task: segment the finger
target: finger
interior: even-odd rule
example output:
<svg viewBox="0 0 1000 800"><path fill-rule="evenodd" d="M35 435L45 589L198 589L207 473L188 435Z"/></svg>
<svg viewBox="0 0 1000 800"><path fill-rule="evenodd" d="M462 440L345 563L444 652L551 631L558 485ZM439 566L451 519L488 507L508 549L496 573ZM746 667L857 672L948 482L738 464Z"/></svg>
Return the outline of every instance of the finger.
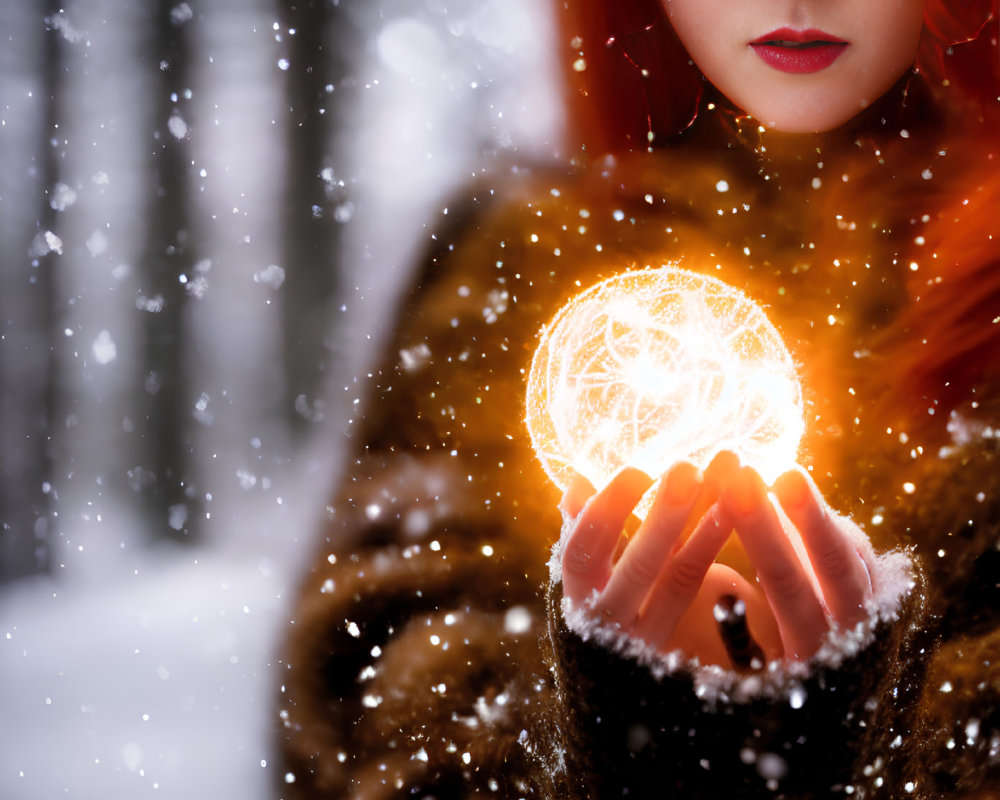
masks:
<svg viewBox="0 0 1000 800"><path fill-rule="evenodd" d="M649 590L663 566L686 523L702 485L702 476L698 469L689 463L679 463L668 471L641 526L614 567L596 610L606 621L628 627L636 618Z"/></svg>
<svg viewBox="0 0 1000 800"><path fill-rule="evenodd" d="M705 484L717 496L722 487L739 468L740 464L738 456L734 452L724 450L715 455L705 471Z"/></svg>
<svg viewBox="0 0 1000 800"><path fill-rule="evenodd" d="M822 606L773 505L767 496L764 482L754 470L745 467L740 469L723 491L721 503L726 514L732 521L757 573L758 578L777 620L786 655L804 660L816 652L829 626Z"/></svg>
<svg viewBox="0 0 1000 800"><path fill-rule="evenodd" d="M782 658L783 648L778 627L763 592L729 567L716 562L710 565L697 595L678 623L674 633L661 649L665 651L680 650L690 656L696 656L702 664L715 664L727 668L736 667L729 646L716 622L716 612L720 599L730 594L745 606L747 623L750 635L762 650L766 662Z"/></svg>
<svg viewBox="0 0 1000 800"><path fill-rule="evenodd" d="M615 476L608 485L589 500L574 523L563 553L562 576L565 596L576 604L589 595L593 589L603 590L610 574L612 555L621 532L633 508L652 483L652 479L638 469L626 468Z"/></svg>
<svg viewBox="0 0 1000 800"><path fill-rule="evenodd" d="M852 626L866 617L865 604L872 596L872 585L869 569L854 543L846 534L844 526L854 524L831 512L812 481L803 471L797 469L784 473L774 485L774 491L785 513L801 535L832 619L842 626Z"/></svg>
<svg viewBox="0 0 1000 800"><path fill-rule="evenodd" d="M721 553L725 551L725 545L715 563L711 565L700 592L708 592L717 599L727 594L734 596L736 600L744 605L746 620L750 634L762 650L767 661L777 660L783 656L784 649L778 625L764 592L756 581L756 576L749 580L730 566L720 562ZM719 509L720 524L731 529L732 524Z"/></svg>
<svg viewBox="0 0 1000 800"><path fill-rule="evenodd" d="M763 650L766 660L771 661L781 658L785 653L778 624L765 595L761 588L756 582L752 583L736 572L733 594L746 606L746 618L750 633Z"/></svg>
<svg viewBox="0 0 1000 800"><path fill-rule="evenodd" d="M721 593L726 593L727 575L720 575L720 565L716 563L711 565L699 592L679 620L673 633L667 641L660 646L661 652L679 651L689 658L696 658L701 665L716 665L725 669L731 669L735 667L727 648L721 631L713 618L713 612Z"/></svg>
<svg viewBox="0 0 1000 800"><path fill-rule="evenodd" d="M559 504L560 511L571 519L577 517L590 497L594 495L596 490L585 477L574 471Z"/></svg>
<svg viewBox="0 0 1000 800"><path fill-rule="evenodd" d="M674 543L674 550L679 549L689 537L697 524L717 501L722 487L730 475L734 473L739 467L739 458L730 451L720 451L713 458L704 472L702 487L689 514L688 523Z"/></svg>
<svg viewBox="0 0 1000 800"><path fill-rule="evenodd" d="M721 525L714 507L701 520L687 541L659 572L633 630L633 635L655 646L663 646L672 635L678 623L696 597L719 550L730 532L729 527Z"/></svg>

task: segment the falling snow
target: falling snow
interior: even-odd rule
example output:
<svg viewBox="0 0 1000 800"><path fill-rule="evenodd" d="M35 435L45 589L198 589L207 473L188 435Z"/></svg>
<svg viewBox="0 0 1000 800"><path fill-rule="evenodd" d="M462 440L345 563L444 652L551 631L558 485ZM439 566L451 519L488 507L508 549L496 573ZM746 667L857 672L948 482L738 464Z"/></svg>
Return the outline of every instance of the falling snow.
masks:
<svg viewBox="0 0 1000 800"><path fill-rule="evenodd" d="M175 504L168 509L169 514L167 523L171 529L178 531L182 530L188 518L188 510L186 506L182 504Z"/></svg>
<svg viewBox="0 0 1000 800"><path fill-rule="evenodd" d="M285 270L276 264L272 264L254 274L254 282L275 290L281 287L285 279Z"/></svg>
<svg viewBox="0 0 1000 800"><path fill-rule="evenodd" d="M194 12L191 7L187 2L182 2L170 10L170 16L171 22L175 25L180 25L194 19Z"/></svg>
<svg viewBox="0 0 1000 800"><path fill-rule="evenodd" d="M103 329L98 335L94 341L91 348L95 361L99 364L103 365L108 364L116 359L118 354L117 347L109 331Z"/></svg>
<svg viewBox="0 0 1000 800"><path fill-rule="evenodd" d="M186 137L189 131L188 126L184 119L179 114L174 114L167 120L167 126L170 133L177 139L182 139Z"/></svg>
<svg viewBox="0 0 1000 800"><path fill-rule="evenodd" d="M45 231L35 236L30 249L30 254L35 257L43 256L51 252L54 252L59 255L63 255L63 242L61 238L52 231Z"/></svg>
<svg viewBox="0 0 1000 800"><path fill-rule="evenodd" d="M55 185L52 191L49 202L52 209L58 211L64 211L75 203L77 199L77 193L69 186L60 182Z"/></svg>

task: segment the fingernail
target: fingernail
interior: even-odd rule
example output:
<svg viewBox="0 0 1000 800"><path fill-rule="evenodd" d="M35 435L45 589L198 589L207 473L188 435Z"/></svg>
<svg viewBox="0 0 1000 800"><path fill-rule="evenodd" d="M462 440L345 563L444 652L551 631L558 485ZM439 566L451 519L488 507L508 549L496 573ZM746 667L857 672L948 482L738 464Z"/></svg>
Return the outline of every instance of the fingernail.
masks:
<svg viewBox="0 0 1000 800"><path fill-rule="evenodd" d="M560 510L572 517L577 515L590 497L594 495L596 491L589 481L579 473L571 470L571 477L558 505Z"/></svg>
<svg viewBox="0 0 1000 800"><path fill-rule="evenodd" d="M644 472L635 467L625 467L613 477L608 486L599 493L610 499L615 497L617 502L623 502L630 498L633 505L649 488L654 482L652 478Z"/></svg>
<svg viewBox="0 0 1000 800"><path fill-rule="evenodd" d="M781 500L781 504L786 508L798 508L804 506L811 494L811 489L805 477L797 471L790 471L780 476L776 483L775 490Z"/></svg>
<svg viewBox="0 0 1000 800"><path fill-rule="evenodd" d="M689 463L684 462L676 465L669 471L666 477L664 489L666 499L670 505L675 506L685 505L693 500L699 488L701 483L698 469Z"/></svg>
<svg viewBox="0 0 1000 800"><path fill-rule="evenodd" d="M724 492L725 505L729 510L738 515L745 516L751 514L759 507L763 495L761 481L754 471L744 466L735 474L727 486Z"/></svg>
<svg viewBox="0 0 1000 800"><path fill-rule="evenodd" d="M629 487L641 487L643 492L653 484L653 478L643 471L635 467L625 466L613 479L614 482Z"/></svg>
<svg viewBox="0 0 1000 800"><path fill-rule="evenodd" d="M732 451L720 451L713 458L705 472L706 480L717 486L720 485L739 468L739 458Z"/></svg>
<svg viewBox="0 0 1000 800"><path fill-rule="evenodd" d="M729 450L721 450L714 455L709 465L709 469L723 469L730 472L739 466L739 457L733 452Z"/></svg>

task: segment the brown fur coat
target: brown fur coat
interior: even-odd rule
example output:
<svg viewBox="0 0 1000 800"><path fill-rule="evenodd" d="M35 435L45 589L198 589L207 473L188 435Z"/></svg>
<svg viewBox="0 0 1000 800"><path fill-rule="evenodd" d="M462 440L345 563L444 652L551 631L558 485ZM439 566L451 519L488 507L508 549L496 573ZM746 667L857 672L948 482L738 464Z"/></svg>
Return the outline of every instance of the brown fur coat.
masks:
<svg viewBox="0 0 1000 800"><path fill-rule="evenodd" d="M521 170L487 184L463 207L449 210L415 288L402 304L392 345L368 381L367 396L348 433L352 457L290 625L279 705L281 750L293 782L280 787L285 798L436 798L789 797L995 797L1000 785L1000 566L996 546L1000 512L998 452L1000 413L1000 263L996 148L947 149L947 134L931 127L904 137L890 122L871 137L811 140L773 160L767 146L708 119L703 130L672 151L560 173ZM878 549L912 546L922 575L895 624L838 670L817 670L802 683L805 701L701 702L684 671L658 679L643 666L582 641L564 629L545 561L560 528L558 496L532 455L522 421L524 380L539 329L570 296L612 273L672 261L717 276L762 302L798 361L807 395L807 433L801 456L830 503L865 527Z"/></svg>

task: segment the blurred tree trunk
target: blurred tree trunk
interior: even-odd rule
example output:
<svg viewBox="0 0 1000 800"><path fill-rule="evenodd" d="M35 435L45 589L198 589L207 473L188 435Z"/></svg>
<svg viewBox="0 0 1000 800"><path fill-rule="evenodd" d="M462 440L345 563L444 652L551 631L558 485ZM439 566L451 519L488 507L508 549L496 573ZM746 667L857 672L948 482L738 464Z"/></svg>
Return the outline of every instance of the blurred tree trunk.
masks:
<svg viewBox="0 0 1000 800"><path fill-rule="evenodd" d="M363 36L339 3L332 0L285 0L280 11L287 34L284 43L288 67L287 171L283 237L287 278L285 286L284 359L288 408L296 410L291 420L294 434L305 436L322 417L329 388L325 383L334 353L335 327L338 317L335 301L342 286L338 261L343 246L341 230L352 214L347 173L342 169L335 135L351 129L346 111L352 88L349 78Z"/></svg>
<svg viewBox="0 0 1000 800"><path fill-rule="evenodd" d="M50 558L49 527L51 511L50 463L47 434L52 406L54 314L52 268L58 246L53 236L56 198L49 194L57 182L56 147L49 140L59 116L58 102L62 71L57 32L45 28L44 17L58 12L58 2L50 0L40 9L31 4L10 3L0 8L0 28L6 40L0 51L0 73L4 78L5 97L0 128L0 280L0 582L47 568Z"/></svg>
<svg viewBox="0 0 1000 800"><path fill-rule="evenodd" d="M155 88L151 119L145 120L152 137L152 167L149 184L145 188L149 234L141 265L148 296L158 307L157 312L142 314L144 349L136 382L137 405L140 409L138 427L144 462L130 478L143 495L153 535L188 541L197 539L197 498L190 489L191 431L191 387L185 365L185 313L188 302L186 286L193 279L192 266L197 263L196 244L189 232L190 156L187 138L182 134L183 116L176 113L190 84L190 45L187 21L177 16L177 0L157 0L151 45L141 67L151 75Z"/></svg>

